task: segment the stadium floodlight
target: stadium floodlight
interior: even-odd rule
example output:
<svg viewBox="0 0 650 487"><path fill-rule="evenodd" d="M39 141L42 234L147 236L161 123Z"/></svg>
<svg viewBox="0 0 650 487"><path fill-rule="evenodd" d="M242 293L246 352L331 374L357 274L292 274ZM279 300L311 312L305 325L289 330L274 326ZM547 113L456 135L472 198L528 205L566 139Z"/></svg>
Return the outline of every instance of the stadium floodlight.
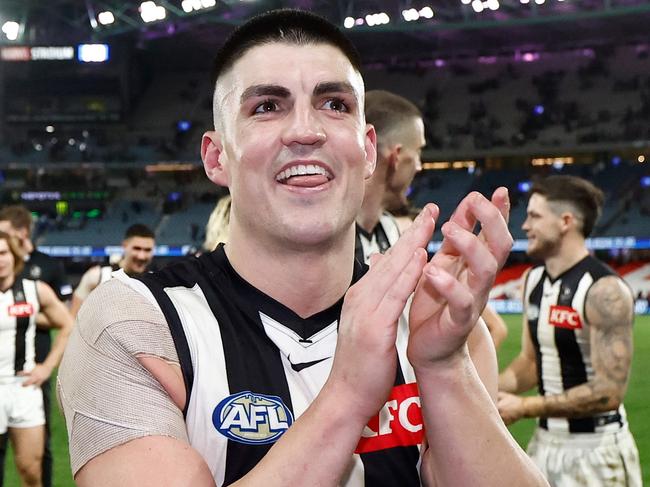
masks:
<svg viewBox="0 0 650 487"><path fill-rule="evenodd" d="M163 7L158 5L153 1L149 0L141 3L139 9L142 20L147 23L159 20L163 20L166 16L166 9Z"/></svg>
<svg viewBox="0 0 650 487"><path fill-rule="evenodd" d="M6 21L2 26L2 31L5 35L7 39L12 41L17 39L20 28L20 24L14 21Z"/></svg>
<svg viewBox="0 0 650 487"><path fill-rule="evenodd" d="M45 129L47 133L53 133L55 130L54 126L50 125L47 125Z"/></svg>
<svg viewBox="0 0 650 487"><path fill-rule="evenodd" d="M545 0L535 0L535 2L536 4L541 5L545 3Z"/></svg>
<svg viewBox="0 0 650 487"><path fill-rule="evenodd" d="M471 4L472 7L476 13L479 13L483 11L484 10L484 6L481 0L473 0Z"/></svg>
<svg viewBox="0 0 650 487"><path fill-rule="evenodd" d="M413 8L409 9L406 9L402 11L402 16L404 20L408 22L417 20L420 16L417 10Z"/></svg>
<svg viewBox="0 0 650 487"><path fill-rule="evenodd" d="M485 6L489 9L493 11L495 11L499 9L500 7L499 1L497 0L488 0L485 2Z"/></svg>
<svg viewBox="0 0 650 487"><path fill-rule="evenodd" d="M418 12L420 16L424 18L429 19L433 18L434 14L434 13L431 7L427 6L423 8Z"/></svg>
<svg viewBox="0 0 650 487"><path fill-rule="evenodd" d="M348 29L354 27L355 23L355 19L352 17L346 17L344 21L344 27Z"/></svg>
<svg viewBox="0 0 650 487"><path fill-rule="evenodd" d="M528 4L530 0L520 0L520 3L523 4Z"/></svg>
<svg viewBox="0 0 650 487"><path fill-rule="evenodd" d="M113 13L109 11L103 11L98 14L97 19L101 25L109 25L114 23L115 22L115 18Z"/></svg>
<svg viewBox="0 0 650 487"><path fill-rule="evenodd" d="M372 27L372 26L388 24L390 21L390 17L384 12L375 13L369 14L365 16L365 20L367 25Z"/></svg>
<svg viewBox="0 0 650 487"><path fill-rule="evenodd" d="M209 8L216 6L216 0L182 0L181 5L182 9L187 13L191 13L191 12Z"/></svg>

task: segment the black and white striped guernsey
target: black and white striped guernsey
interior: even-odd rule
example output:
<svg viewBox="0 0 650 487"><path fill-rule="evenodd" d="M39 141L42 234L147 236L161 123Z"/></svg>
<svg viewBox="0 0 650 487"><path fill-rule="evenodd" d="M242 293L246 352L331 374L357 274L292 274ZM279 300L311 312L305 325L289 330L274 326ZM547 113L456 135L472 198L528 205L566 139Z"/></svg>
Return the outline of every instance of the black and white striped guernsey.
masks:
<svg viewBox="0 0 650 487"><path fill-rule="evenodd" d="M390 213L384 211L371 234L367 232L357 223L355 230L355 258L360 262L368 262L371 254L378 253L384 253L398 241L400 234L400 230L396 220Z"/></svg>
<svg viewBox="0 0 650 487"><path fill-rule="evenodd" d="M184 413L190 443L205 459L218 485L228 485L239 479L255 466L282 434L307 408L320 391L329 374L336 345L338 325L343 299L331 307L305 319L252 286L234 271L221 245L214 252L186 260L157 272L130 278L120 271L115 276L159 305L169 325L179 357L188 395L187 407ZM423 430L419 399L413 370L405 357L409 328L404 314L400 320L397 343L399 361L395 385L384 407L366 426L343 485L349 487L374 486L419 486L418 463ZM357 263L354 270L354 283L362 276L367 268Z"/></svg>
<svg viewBox="0 0 650 487"><path fill-rule="evenodd" d="M587 256L555 279L551 279L543 266L532 268L526 279L524 291L525 311L529 329L536 356L539 395L549 395L560 394L568 389L584 383L592 379L594 375L590 352L590 327L585 315L585 302L587 294L592 285L600 278L616 274L612 269L593 257ZM539 426L550 431L559 431L577 433L614 431L626 424L625 408L621 405L617 411L612 411L592 417L578 418L539 418Z"/></svg>
<svg viewBox="0 0 650 487"><path fill-rule="evenodd" d="M11 288L0 294L0 379L7 379L15 377L17 373L24 370L29 371L35 366L35 348L36 316L40 308L36 286L36 281L25 279L17 279Z"/></svg>

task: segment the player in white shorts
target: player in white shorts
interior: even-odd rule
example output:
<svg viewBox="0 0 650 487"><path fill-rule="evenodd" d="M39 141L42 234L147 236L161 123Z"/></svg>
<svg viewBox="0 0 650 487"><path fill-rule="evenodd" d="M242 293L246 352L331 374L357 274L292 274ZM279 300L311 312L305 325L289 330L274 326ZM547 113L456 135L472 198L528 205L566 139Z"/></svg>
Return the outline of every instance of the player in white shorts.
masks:
<svg viewBox="0 0 650 487"><path fill-rule="evenodd" d="M41 486L41 465L44 447L45 423L41 385L48 378L61 359L73 321L65 306L48 285L40 281L16 278L22 271L23 261L16 242L6 233L0 231L0 434L9 433L21 482L25 486ZM43 313L52 327L60 329L52 347L44 362L35 363L35 350L36 316L39 312Z"/></svg>

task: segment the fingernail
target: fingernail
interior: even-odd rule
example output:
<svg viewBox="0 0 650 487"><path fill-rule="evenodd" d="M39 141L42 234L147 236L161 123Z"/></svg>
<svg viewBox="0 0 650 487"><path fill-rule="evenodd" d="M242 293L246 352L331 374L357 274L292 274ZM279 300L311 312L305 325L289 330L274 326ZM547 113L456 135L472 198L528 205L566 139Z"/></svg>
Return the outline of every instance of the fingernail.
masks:
<svg viewBox="0 0 650 487"><path fill-rule="evenodd" d="M454 236L457 232L457 225L453 222L446 222L442 229L444 234L448 236Z"/></svg>

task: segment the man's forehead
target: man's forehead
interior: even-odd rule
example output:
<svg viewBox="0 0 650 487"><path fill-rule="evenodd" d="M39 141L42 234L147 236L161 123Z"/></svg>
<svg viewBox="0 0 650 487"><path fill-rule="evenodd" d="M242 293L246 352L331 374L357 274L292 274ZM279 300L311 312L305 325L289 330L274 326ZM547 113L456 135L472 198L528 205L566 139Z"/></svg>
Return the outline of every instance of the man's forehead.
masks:
<svg viewBox="0 0 650 487"><path fill-rule="evenodd" d="M13 226L9 220L0 220L0 230L4 231L7 233L11 233L16 231L16 230Z"/></svg>
<svg viewBox="0 0 650 487"><path fill-rule="evenodd" d="M130 246L147 247L152 247L154 244L154 239L147 237L142 237L134 236L126 240L125 243Z"/></svg>
<svg viewBox="0 0 650 487"><path fill-rule="evenodd" d="M288 71L293 70L309 71L313 76L310 80L314 86L319 82L347 82L352 86L357 97L362 97L364 92L362 77L342 51L338 47L325 43L297 45L292 43L278 42L270 42L250 48L218 79L215 93L218 100L233 95L239 96L245 90L255 85L272 85L285 86L293 79Z"/></svg>

